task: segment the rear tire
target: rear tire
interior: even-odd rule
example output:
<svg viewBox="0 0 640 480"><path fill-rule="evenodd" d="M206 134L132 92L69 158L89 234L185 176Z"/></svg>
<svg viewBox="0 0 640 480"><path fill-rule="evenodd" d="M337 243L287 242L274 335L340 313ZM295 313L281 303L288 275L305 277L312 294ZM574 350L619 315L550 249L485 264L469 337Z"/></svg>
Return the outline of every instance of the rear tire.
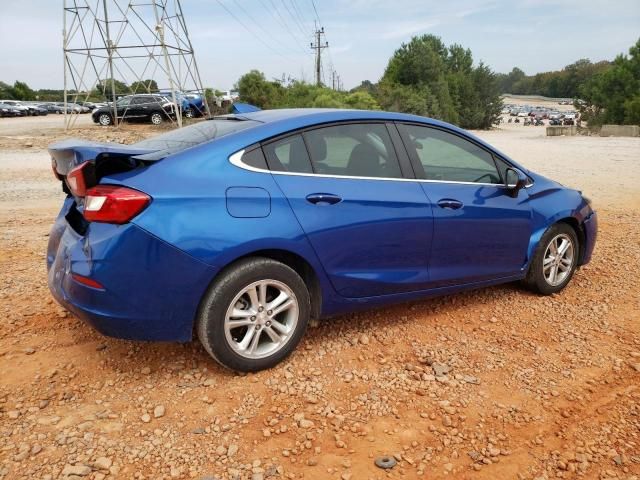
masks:
<svg viewBox="0 0 640 480"><path fill-rule="evenodd" d="M551 226L543 235L539 243L524 281L525 285L531 290L542 295L550 295L558 292L565 288L573 276L576 270L579 256L579 245L577 235L572 227L564 223L558 223Z"/></svg>
<svg viewBox="0 0 640 480"><path fill-rule="evenodd" d="M185 110L184 114L185 118L193 118L195 117L195 113L193 109L191 108L189 108Z"/></svg>
<svg viewBox="0 0 640 480"><path fill-rule="evenodd" d="M306 330L310 313L310 298L306 285L298 274L288 266L268 258L254 257L241 260L220 274L203 298L197 317L197 334L206 351L223 366L237 371L248 372L270 368L284 359L294 350Z"/></svg>

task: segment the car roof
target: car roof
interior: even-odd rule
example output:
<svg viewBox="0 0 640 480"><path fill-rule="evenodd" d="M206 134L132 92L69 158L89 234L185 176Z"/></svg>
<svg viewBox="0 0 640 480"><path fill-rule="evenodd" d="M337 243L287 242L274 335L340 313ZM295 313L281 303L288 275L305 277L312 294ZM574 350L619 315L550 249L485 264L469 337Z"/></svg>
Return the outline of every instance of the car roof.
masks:
<svg viewBox="0 0 640 480"><path fill-rule="evenodd" d="M224 117L252 120L259 123L255 127L238 132L229 136L237 136L255 142L299 129L335 122L362 121L395 121L417 123L430 126L440 127L459 134L472 140L511 162L517 167L526 171L525 169L507 155L497 149L471 133L456 126L439 120L410 114L372 110L330 109L319 108L296 108L288 109L261 110L247 113L225 115Z"/></svg>
<svg viewBox="0 0 640 480"><path fill-rule="evenodd" d="M287 109L261 110L254 112L250 112L236 115L237 117L244 118L264 123L287 122L294 122L300 127L311 125L336 121L363 120L401 121L425 123L460 130L453 125L430 118L409 114L372 110L333 109L329 108L291 108Z"/></svg>

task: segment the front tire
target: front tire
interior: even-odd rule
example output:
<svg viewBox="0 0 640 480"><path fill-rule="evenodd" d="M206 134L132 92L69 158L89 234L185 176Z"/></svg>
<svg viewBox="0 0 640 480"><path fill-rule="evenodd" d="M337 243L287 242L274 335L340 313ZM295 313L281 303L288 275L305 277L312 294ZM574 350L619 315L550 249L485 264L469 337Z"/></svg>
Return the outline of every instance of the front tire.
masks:
<svg viewBox="0 0 640 480"><path fill-rule="evenodd" d="M563 223L559 223L552 226L545 232L540 241L528 270L525 282L528 288L537 293L544 295L550 295L558 292L565 288L573 276L576 270L579 256L579 245L576 233L572 227Z"/></svg>
<svg viewBox="0 0 640 480"><path fill-rule="evenodd" d="M103 113L99 115L98 119L98 123L103 126L108 126L112 124L112 120L111 115L110 115L106 113Z"/></svg>
<svg viewBox="0 0 640 480"><path fill-rule="evenodd" d="M310 313L310 298L306 285L298 274L288 266L268 258L255 257L242 260L225 271L213 283L204 297L197 316L197 334L204 347L213 358L225 367L242 372L256 371L272 367L284 359L294 350L306 330Z"/></svg>

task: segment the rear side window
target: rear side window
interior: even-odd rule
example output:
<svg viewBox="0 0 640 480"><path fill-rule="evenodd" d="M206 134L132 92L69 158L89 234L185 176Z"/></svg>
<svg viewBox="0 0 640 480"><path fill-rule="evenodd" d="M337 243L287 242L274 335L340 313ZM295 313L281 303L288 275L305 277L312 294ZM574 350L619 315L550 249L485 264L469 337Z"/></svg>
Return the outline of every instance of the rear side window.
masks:
<svg viewBox="0 0 640 480"><path fill-rule="evenodd" d="M138 142L132 145L137 148L151 151L153 153L137 156L140 160L158 160L167 156L223 136L237 132L257 126L260 123L250 120L235 120L232 118L222 118L203 121L178 129Z"/></svg>
<svg viewBox="0 0 640 480"><path fill-rule="evenodd" d="M398 126L409 153L418 159L424 171L424 179L457 182L484 183L498 184L502 183L492 155L487 151L473 143L463 138L448 132L434 128L402 124Z"/></svg>
<svg viewBox="0 0 640 480"><path fill-rule="evenodd" d="M241 162L251 167L266 170L267 168L267 164L265 158L261 149L257 147L244 153L241 158Z"/></svg>
<svg viewBox="0 0 640 480"><path fill-rule="evenodd" d="M386 178L402 178L400 167L391 140L385 124L351 124L339 125L315 129L304 133L315 173L339 176L352 176Z"/></svg>
<svg viewBox="0 0 640 480"><path fill-rule="evenodd" d="M279 171L299 173L311 173L313 172L305 144L301 135L295 135L270 143L263 147L266 158L270 169L274 171Z"/></svg>

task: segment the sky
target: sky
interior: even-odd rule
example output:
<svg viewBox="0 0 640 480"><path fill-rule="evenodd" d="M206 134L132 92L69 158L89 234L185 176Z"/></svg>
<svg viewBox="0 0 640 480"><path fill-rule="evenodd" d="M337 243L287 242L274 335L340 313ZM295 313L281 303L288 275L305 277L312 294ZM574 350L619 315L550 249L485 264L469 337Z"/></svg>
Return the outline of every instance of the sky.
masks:
<svg viewBox="0 0 640 480"><path fill-rule="evenodd" d="M640 0L372 0L182 0L183 10L204 86L230 90L241 75L252 69L263 71L268 78L288 76L309 81L314 79L314 58L310 47L316 22L320 22L327 34L322 40L329 43L322 56L325 83L331 84L331 69L337 71L346 89L355 87L363 80L378 81L394 51L413 36L429 33L439 36L447 44L457 43L471 49L475 62L482 61L498 72L509 72L515 65L529 74L558 69L579 59L610 60L620 53L625 53L640 38ZM27 82L33 88L63 88L63 55L62 48L63 0L0 0L0 80L9 83L19 80ZM95 5L98 0L74 0L79 4L86 2ZM127 5L127 0L107 0L113 2Z"/></svg>

